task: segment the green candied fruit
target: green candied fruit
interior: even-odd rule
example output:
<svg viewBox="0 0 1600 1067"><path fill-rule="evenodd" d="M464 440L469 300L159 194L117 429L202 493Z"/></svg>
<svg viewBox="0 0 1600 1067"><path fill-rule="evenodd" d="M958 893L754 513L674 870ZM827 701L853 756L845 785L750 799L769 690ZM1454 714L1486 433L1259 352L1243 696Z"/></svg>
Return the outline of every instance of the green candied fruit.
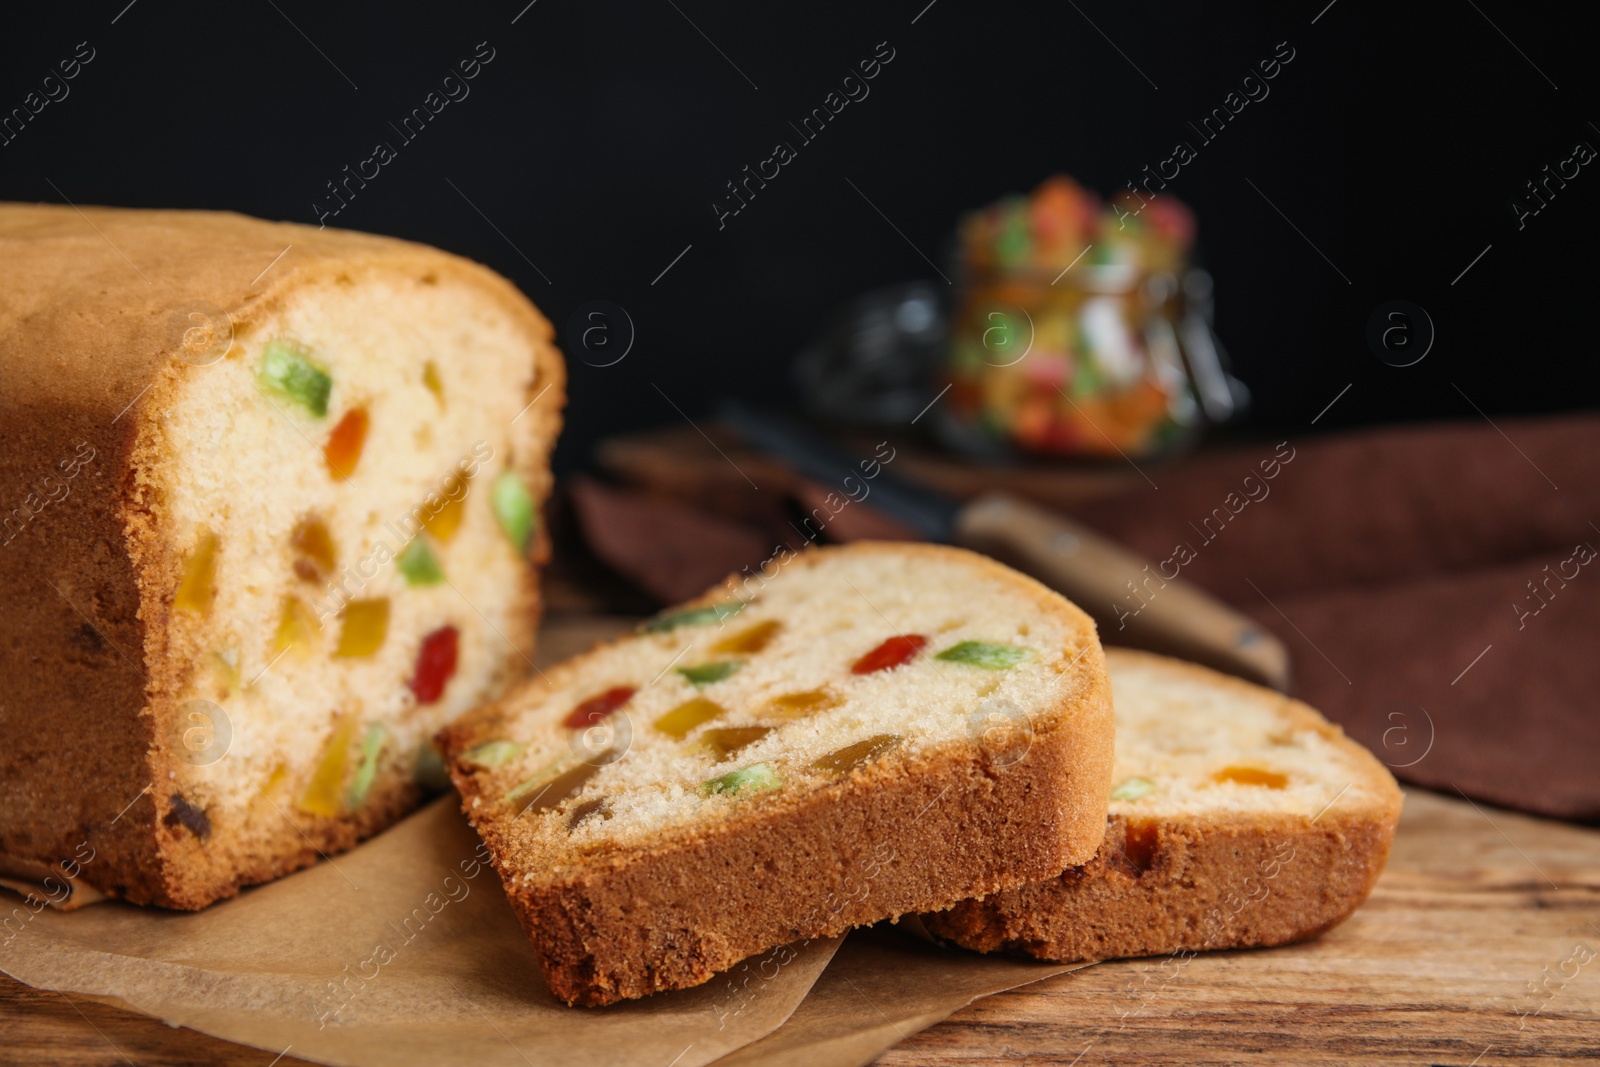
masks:
<svg viewBox="0 0 1600 1067"><path fill-rule="evenodd" d="M935 658L942 661L964 664L992 670L1008 669L1033 655L1029 650L1015 646L967 640L961 642L937 654Z"/></svg>
<svg viewBox="0 0 1600 1067"><path fill-rule="evenodd" d="M444 581L444 573L435 553L423 538L417 537L401 552L396 561L397 567L408 585L413 587L436 585Z"/></svg>
<svg viewBox="0 0 1600 1067"><path fill-rule="evenodd" d="M493 510L503 531L518 551L524 551L536 525L535 509L531 495L519 476L514 471L508 470L496 477L491 489L491 499Z"/></svg>
<svg viewBox="0 0 1600 1067"><path fill-rule="evenodd" d="M1110 799L1120 801L1131 801L1136 800L1150 793L1156 788L1155 783L1143 777L1131 777L1118 784L1111 792Z"/></svg>
<svg viewBox="0 0 1600 1067"><path fill-rule="evenodd" d="M504 740L494 740L477 745L463 754L466 760L482 767L496 767L508 762L521 753L523 746L515 742Z"/></svg>
<svg viewBox="0 0 1600 1067"><path fill-rule="evenodd" d="M643 624L641 631L649 633L668 632L683 626L695 626L722 622L738 614L746 605L746 601L733 601L703 607L677 611L659 615Z"/></svg>
<svg viewBox="0 0 1600 1067"><path fill-rule="evenodd" d="M258 381L264 386L304 406L318 418L326 415L333 380L326 371L309 360L301 347L289 341L275 340L266 344L257 371Z"/></svg>
<svg viewBox="0 0 1600 1067"><path fill-rule="evenodd" d="M347 794L346 807L352 810L357 809L363 805L374 782L377 772L377 763L387 739L387 728L381 724L373 724L367 731L362 743L362 759Z"/></svg>
<svg viewBox="0 0 1600 1067"><path fill-rule="evenodd" d="M775 769L769 763L758 763L747 767L727 773L712 779L703 784L702 791L705 795L736 795L743 792L768 791L779 787L780 779Z"/></svg>
<svg viewBox="0 0 1600 1067"><path fill-rule="evenodd" d="M728 660L681 668L676 671L697 688L724 680L739 670L745 663L741 660Z"/></svg>

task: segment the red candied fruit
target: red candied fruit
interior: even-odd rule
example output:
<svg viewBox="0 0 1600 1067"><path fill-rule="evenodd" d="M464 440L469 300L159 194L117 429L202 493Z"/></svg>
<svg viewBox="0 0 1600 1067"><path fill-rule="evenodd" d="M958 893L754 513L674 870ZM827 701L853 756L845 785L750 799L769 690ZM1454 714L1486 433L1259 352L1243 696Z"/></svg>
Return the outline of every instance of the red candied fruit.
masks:
<svg viewBox="0 0 1600 1067"><path fill-rule="evenodd" d="M860 658L852 667L852 674L863 675L897 667L909 661L928 644L928 637L913 634L891 637Z"/></svg>
<svg viewBox="0 0 1600 1067"><path fill-rule="evenodd" d="M580 730L595 725L611 715L629 700L637 691L635 687L619 686L609 689L578 704L563 721L563 725L569 729Z"/></svg>
<svg viewBox="0 0 1600 1067"><path fill-rule="evenodd" d="M418 655L415 674L409 685L420 704L430 704L438 700L457 669L459 633L456 627L447 625L424 636Z"/></svg>

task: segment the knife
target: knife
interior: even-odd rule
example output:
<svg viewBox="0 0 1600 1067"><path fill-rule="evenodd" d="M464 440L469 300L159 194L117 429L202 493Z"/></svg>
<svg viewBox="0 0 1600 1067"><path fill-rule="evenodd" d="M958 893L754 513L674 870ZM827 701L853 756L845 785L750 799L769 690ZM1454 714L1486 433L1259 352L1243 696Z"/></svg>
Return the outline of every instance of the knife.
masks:
<svg viewBox="0 0 1600 1067"><path fill-rule="evenodd" d="M823 487L870 484L864 504L931 541L956 544L984 553L1029 574L1069 598L1094 618L1104 640L1188 659L1286 692L1288 685L1288 654L1275 635L1181 578L1167 579L1137 554L1085 526L1032 503L1003 492L989 492L964 502L902 479L879 464L878 474L868 480L859 459L788 417L727 402L719 406L716 418L752 447Z"/></svg>

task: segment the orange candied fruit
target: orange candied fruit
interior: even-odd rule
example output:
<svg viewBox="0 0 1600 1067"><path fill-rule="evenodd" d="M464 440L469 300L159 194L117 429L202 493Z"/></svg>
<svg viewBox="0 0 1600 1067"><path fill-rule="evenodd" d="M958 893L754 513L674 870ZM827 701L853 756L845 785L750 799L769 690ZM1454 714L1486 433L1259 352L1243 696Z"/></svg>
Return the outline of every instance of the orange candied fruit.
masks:
<svg viewBox="0 0 1600 1067"><path fill-rule="evenodd" d="M215 593L215 580L218 537L207 528L202 527L196 546L185 561L183 575L175 597L175 607L184 610L203 612L208 611Z"/></svg>
<svg viewBox="0 0 1600 1067"><path fill-rule="evenodd" d="M369 415L364 407L357 407L348 411L332 431L324 447L324 456L331 478L336 481L343 481L352 476L359 462L369 429Z"/></svg>
<svg viewBox="0 0 1600 1067"><path fill-rule="evenodd" d="M763 739L772 732L773 727L761 725L710 728L701 735L700 743L719 760L727 758Z"/></svg>
<svg viewBox="0 0 1600 1067"><path fill-rule="evenodd" d="M367 600L353 600L347 604L342 614L344 621L335 655L342 657L360 657L376 653L384 644L387 634L391 604L387 597Z"/></svg>
<svg viewBox="0 0 1600 1067"><path fill-rule="evenodd" d="M1229 766L1213 775L1213 779L1220 783L1232 783L1244 785L1261 786L1273 789L1284 789L1288 783L1287 776L1280 773L1247 766Z"/></svg>
<svg viewBox="0 0 1600 1067"><path fill-rule="evenodd" d="M874 759L899 743L903 739L900 735L881 734L871 736L821 757L812 763L813 769L846 773Z"/></svg>
<svg viewBox="0 0 1600 1067"><path fill-rule="evenodd" d="M724 639L713 646L711 651L715 653L754 653L762 651L772 640L781 628L781 622L774 620L766 620L750 626Z"/></svg>
<svg viewBox="0 0 1600 1067"><path fill-rule="evenodd" d="M784 694L771 698L762 709L763 715L788 720L804 718L836 706L841 702L840 698L828 689L824 688Z"/></svg>
<svg viewBox="0 0 1600 1067"><path fill-rule="evenodd" d="M325 581L334 569L336 561L334 546L326 525L320 518L309 514L298 521L290 536L290 543L295 555L293 566L296 574L306 581L317 582Z"/></svg>

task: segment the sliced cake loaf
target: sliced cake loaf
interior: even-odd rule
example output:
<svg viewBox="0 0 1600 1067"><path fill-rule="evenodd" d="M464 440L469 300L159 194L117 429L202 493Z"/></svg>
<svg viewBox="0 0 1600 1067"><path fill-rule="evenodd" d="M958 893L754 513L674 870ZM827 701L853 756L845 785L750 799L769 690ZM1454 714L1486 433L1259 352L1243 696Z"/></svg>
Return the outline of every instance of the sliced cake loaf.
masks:
<svg viewBox="0 0 1600 1067"><path fill-rule="evenodd" d="M1057 876L922 917L934 935L979 951L1014 950L1049 960L1072 961L1282 944L1316 937L1348 917L1367 897L1382 870L1400 814L1402 797L1392 775L1371 754L1307 706L1269 690L1190 664L1145 653L1108 648L1117 731L1115 780L1103 845L1092 861Z"/></svg>
<svg viewBox="0 0 1600 1067"><path fill-rule="evenodd" d="M545 549L536 521L563 399L563 370L546 321L507 281L472 262L402 241L218 214L8 205L0 207L0 485L6 495L0 581L7 593L0 644L7 689L0 711L0 866L20 875L63 870L95 889L138 902L191 909L314 861L390 824L422 796L432 735L447 719L497 693L528 666L538 608L535 565Z"/></svg>
<svg viewBox="0 0 1600 1067"><path fill-rule="evenodd" d="M1088 616L1047 588L974 553L936 546L862 543L788 556L649 622L637 633L568 661L452 725L440 736L467 814L485 839L554 994L572 1004L596 1005L697 984L755 952L1045 877L1090 857L1102 837L1113 728L1102 654Z"/></svg>

